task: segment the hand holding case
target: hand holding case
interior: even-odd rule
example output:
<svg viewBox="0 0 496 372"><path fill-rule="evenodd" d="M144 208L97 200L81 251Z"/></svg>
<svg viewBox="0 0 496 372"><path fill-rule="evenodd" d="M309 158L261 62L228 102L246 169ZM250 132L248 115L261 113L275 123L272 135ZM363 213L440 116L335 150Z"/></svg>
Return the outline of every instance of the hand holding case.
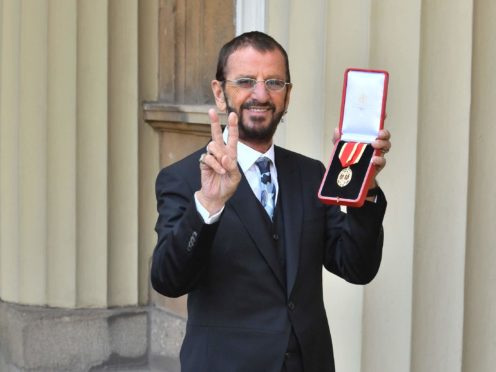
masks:
<svg viewBox="0 0 496 372"><path fill-rule="evenodd" d="M371 161L373 155L378 154L371 144L377 137L379 131L384 125L389 76L388 72L381 70L371 70L350 68L345 71L339 124L340 138L335 142L329 163L319 189L318 198L324 203L360 207L364 203L370 182L375 173L375 168Z"/></svg>

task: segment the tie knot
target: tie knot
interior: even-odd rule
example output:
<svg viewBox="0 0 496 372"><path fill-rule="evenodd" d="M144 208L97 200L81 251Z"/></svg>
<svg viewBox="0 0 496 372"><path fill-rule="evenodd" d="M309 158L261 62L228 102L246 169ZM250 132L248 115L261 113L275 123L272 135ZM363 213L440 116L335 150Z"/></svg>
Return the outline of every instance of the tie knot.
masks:
<svg viewBox="0 0 496 372"><path fill-rule="evenodd" d="M256 164L260 171L261 177L261 182L265 184L266 184L271 182L270 167L271 160L269 158L265 157L260 157L256 162Z"/></svg>
<svg viewBox="0 0 496 372"><path fill-rule="evenodd" d="M260 157L256 162L256 164L262 174L269 172L270 172L270 165L271 161L270 158L266 157Z"/></svg>

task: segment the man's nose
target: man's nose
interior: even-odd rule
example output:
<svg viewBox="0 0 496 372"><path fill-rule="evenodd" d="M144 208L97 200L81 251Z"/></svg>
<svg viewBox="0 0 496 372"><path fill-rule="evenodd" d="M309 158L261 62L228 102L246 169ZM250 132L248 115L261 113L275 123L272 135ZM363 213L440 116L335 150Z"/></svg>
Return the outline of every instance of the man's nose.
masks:
<svg viewBox="0 0 496 372"><path fill-rule="evenodd" d="M252 97L260 101L267 101L269 97L269 93L267 89L264 81L257 81L257 82L253 88L252 93Z"/></svg>

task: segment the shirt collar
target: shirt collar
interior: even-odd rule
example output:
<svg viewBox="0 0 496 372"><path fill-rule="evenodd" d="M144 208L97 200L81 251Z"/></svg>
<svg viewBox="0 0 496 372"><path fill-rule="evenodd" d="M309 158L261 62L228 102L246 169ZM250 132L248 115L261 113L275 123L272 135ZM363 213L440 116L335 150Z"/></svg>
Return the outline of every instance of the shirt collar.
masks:
<svg viewBox="0 0 496 372"><path fill-rule="evenodd" d="M246 172L249 168L253 166L258 158L262 156L268 157L272 162L275 166L275 157L274 144L272 143L270 147L266 153L261 153L242 143L238 140L237 149L237 156L238 162L243 172ZM227 127L224 129L223 136L224 142L227 143L228 129L227 131Z"/></svg>

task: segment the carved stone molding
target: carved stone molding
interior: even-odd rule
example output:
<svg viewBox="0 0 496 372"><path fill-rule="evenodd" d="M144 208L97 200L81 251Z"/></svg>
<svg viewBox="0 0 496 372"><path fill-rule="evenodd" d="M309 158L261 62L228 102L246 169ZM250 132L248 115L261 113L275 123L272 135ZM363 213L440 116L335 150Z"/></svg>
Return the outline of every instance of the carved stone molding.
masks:
<svg viewBox="0 0 496 372"><path fill-rule="evenodd" d="M195 135L201 135L210 134L210 130L208 114L208 109L212 107L211 105L194 105L174 104L159 102L145 102L143 106L144 110L144 119L155 129L161 131L187 133Z"/></svg>

